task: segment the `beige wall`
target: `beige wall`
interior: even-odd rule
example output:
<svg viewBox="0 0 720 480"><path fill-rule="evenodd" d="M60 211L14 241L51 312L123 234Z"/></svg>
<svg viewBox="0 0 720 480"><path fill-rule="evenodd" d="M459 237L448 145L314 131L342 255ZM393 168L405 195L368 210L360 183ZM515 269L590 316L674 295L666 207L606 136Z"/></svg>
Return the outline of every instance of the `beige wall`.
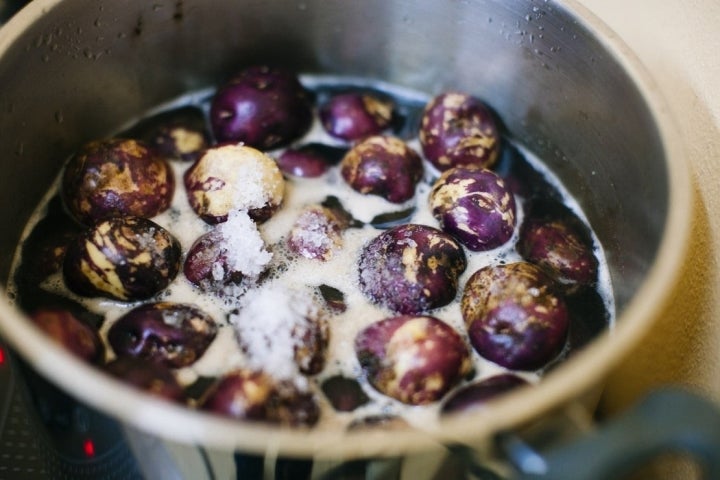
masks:
<svg viewBox="0 0 720 480"><path fill-rule="evenodd" d="M636 352L612 375L602 402L602 410L611 415L622 410L656 386L668 384L683 384L698 390L716 401L720 405L720 233L720 0L578 0L608 24L635 52L651 73L664 95L676 119L679 132L685 138L696 187L696 214L690 251L680 283L655 329ZM664 464L655 471L646 473L642 478L690 478L689 469Z"/></svg>

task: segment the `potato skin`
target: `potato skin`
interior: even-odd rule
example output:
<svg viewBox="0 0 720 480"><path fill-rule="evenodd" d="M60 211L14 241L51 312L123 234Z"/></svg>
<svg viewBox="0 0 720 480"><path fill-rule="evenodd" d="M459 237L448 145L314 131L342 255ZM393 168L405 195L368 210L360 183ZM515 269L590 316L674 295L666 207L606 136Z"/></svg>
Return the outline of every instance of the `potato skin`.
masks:
<svg viewBox="0 0 720 480"><path fill-rule="evenodd" d="M481 168L490 168L495 164L499 156L501 139L498 127L491 111L481 100L462 92L450 91L441 94L433 98L424 109L419 132L419 139L425 156L440 172L458 166L467 166Z"/></svg>
<svg viewBox="0 0 720 480"><path fill-rule="evenodd" d="M319 107L319 115L323 128L332 136L347 141L355 141L373 135L377 135L390 126L393 115L394 106L392 102L367 93L353 92L346 92L334 96Z"/></svg>
<svg viewBox="0 0 720 480"><path fill-rule="evenodd" d="M63 263L63 277L68 288L78 295L90 297L98 296L123 301L131 301L147 299L165 289L176 276L180 268L181 250L179 242L166 230L150 220L137 217L118 217L102 221L77 236L68 246Z"/></svg>
<svg viewBox="0 0 720 480"><path fill-rule="evenodd" d="M487 403L503 394L522 386L529 384L522 377L509 373L500 374L464 385L451 393L443 402L441 413L445 414L477 410L483 408Z"/></svg>
<svg viewBox="0 0 720 480"><path fill-rule="evenodd" d="M411 314L423 312L446 305L454 299L457 291L458 277L466 269L467 261L463 249L452 237L433 227L417 224L405 224L386 230L369 242L362 250L358 265L360 290L374 302L384 306L396 313Z"/></svg>
<svg viewBox="0 0 720 480"><path fill-rule="evenodd" d="M184 390L178 382L170 368L157 363L150 363L135 357L123 356L115 359L104 366L104 370L112 376L132 386L149 394L172 402L185 403L187 399Z"/></svg>
<svg viewBox="0 0 720 480"><path fill-rule="evenodd" d="M484 267L474 273L466 283L461 302L462 315L467 327L471 344L480 355L506 368L520 370L537 370L552 360L562 351L567 339L569 327L569 312L564 298L556 292L554 282L538 267L527 262L517 262L510 264Z"/></svg>
<svg viewBox="0 0 720 480"><path fill-rule="evenodd" d="M393 203L402 203L412 198L415 194L415 189L423 174L423 165L420 156L403 141L396 137L376 135L367 138L353 146L340 162L341 175L351 188L363 194L377 195Z"/></svg>
<svg viewBox="0 0 720 480"><path fill-rule="evenodd" d="M104 356L104 348L98 331L67 310L59 308L49 308L45 307L34 311L30 316L31 320L53 340L77 357L91 363L100 362Z"/></svg>
<svg viewBox="0 0 720 480"><path fill-rule="evenodd" d="M287 244L290 251L305 258L326 261L332 258L336 252L341 248L343 243L342 234L348 223L341 215L337 214L334 210L321 205L313 204L304 208L296 219L288 235Z"/></svg>
<svg viewBox="0 0 720 480"><path fill-rule="evenodd" d="M62 196L66 206L76 220L86 225L91 225L99 220L121 216L133 216L150 218L166 210L170 206L175 188L175 180L174 175L166 159L160 156L145 143L137 140L116 138L90 142L81 147L69 160L63 173L62 184Z"/></svg>
<svg viewBox="0 0 720 480"><path fill-rule="evenodd" d="M266 373L258 370L240 369L229 372L221 377L209 391L201 402L201 409L235 419L261 421L288 426L312 426L318 422L320 415L320 408L312 394L298 388L290 382L277 381Z"/></svg>
<svg viewBox="0 0 720 480"><path fill-rule="evenodd" d="M237 74L226 84L218 88L212 100L209 115L211 128L217 142L242 142L247 145L265 151L284 146L303 135L310 128L313 117L313 101L308 91L304 88L295 74L280 68L261 65L248 67Z"/></svg>
<svg viewBox="0 0 720 480"><path fill-rule="evenodd" d="M404 403L414 405L428 404L438 400L454 386L471 368L469 351L461 336L451 327L437 318L429 316L415 316L403 315L384 319L370 325L357 334L355 341L355 352L369 382L380 392Z"/></svg>
<svg viewBox="0 0 720 480"><path fill-rule="evenodd" d="M576 222L566 218L527 218L521 227L518 241L517 250L524 259L541 267L555 280L563 291L568 294L573 294L596 284L598 271L598 260L593 251L590 242L586 241L579 229Z"/></svg>
<svg viewBox="0 0 720 480"><path fill-rule="evenodd" d="M165 302L157 302L142 305L131 310L116 320L108 331L108 342L118 356L130 356L142 359L171 368L181 368L191 365L202 356L216 336L218 328L214 320L207 314L192 304Z"/></svg>
<svg viewBox="0 0 720 480"><path fill-rule="evenodd" d="M454 236L465 246L472 251L484 251L493 249L503 245L511 239L517 222L515 196L500 176L490 170L484 169L457 167L447 170L437 179L430 193L430 205L433 215L439 222L442 230Z"/></svg>
<svg viewBox="0 0 720 480"><path fill-rule="evenodd" d="M285 192L285 181L278 167L273 159L259 150L248 146L224 144L209 148L185 173L183 178L188 200L195 213L208 224L216 224L226 222L231 211L240 210L247 212L253 220L259 223L266 221L279 209L283 201Z"/></svg>

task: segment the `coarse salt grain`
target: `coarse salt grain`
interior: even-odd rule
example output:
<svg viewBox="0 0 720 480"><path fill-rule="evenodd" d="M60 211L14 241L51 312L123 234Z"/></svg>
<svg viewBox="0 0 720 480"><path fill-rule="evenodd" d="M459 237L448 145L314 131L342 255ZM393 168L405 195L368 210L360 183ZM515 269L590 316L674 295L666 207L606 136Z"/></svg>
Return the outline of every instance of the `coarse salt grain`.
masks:
<svg viewBox="0 0 720 480"><path fill-rule="evenodd" d="M298 341L303 338L309 326L308 322L318 314L317 307L313 301L312 296L302 292L278 285L269 284L249 291L243 298L238 312L230 315L229 319L236 329L250 368L261 369L277 379L286 380L294 380L301 376L295 358L295 349Z"/></svg>
<svg viewBox="0 0 720 480"><path fill-rule="evenodd" d="M229 213L227 221L218 226L224 243L227 265L231 270L240 272L247 277L256 278L263 272L272 258L272 253L267 250L265 243L255 223L244 210L234 210Z"/></svg>

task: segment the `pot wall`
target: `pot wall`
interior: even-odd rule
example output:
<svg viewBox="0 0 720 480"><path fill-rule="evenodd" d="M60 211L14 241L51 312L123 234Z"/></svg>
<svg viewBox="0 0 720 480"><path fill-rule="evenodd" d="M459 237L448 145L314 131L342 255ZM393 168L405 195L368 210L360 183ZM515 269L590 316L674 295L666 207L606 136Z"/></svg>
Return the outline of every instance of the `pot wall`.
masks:
<svg viewBox="0 0 720 480"><path fill-rule="evenodd" d="M620 359L648 326L655 301L670 285L685 243L683 233L668 241L664 232L685 222L677 213L688 209L687 180L677 162L679 149L670 136L666 118L658 124L659 103L643 75L621 46L597 37L603 28L587 16L579 16L556 2L524 1L365 1L195 1L163 2L75 0L66 2L36 0L0 31L0 158L4 174L0 179L0 218L4 219L0 242L0 278L6 278L14 250L28 216L56 176L68 154L82 141L109 134L134 116L189 89L215 85L239 68L252 63L279 63L304 72L318 71L373 77L433 93L454 87L486 99L505 121L506 129L547 162L579 201L607 252L620 320L629 324L626 336L612 345L606 342L575 361L570 373L560 368L554 385L546 380L548 395L502 420L511 423L527 419L598 384L609 367ZM11 341L20 336L14 329L21 318L4 305L0 326ZM82 392L90 402L99 402L103 392ZM42 371L49 375L51 361L43 361ZM71 390L73 379L57 379ZM113 413L121 414L127 406L112 406ZM656 255L669 255L656 265ZM640 289L646 298L633 300ZM510 401L504 412L513 411Z"/></svg>

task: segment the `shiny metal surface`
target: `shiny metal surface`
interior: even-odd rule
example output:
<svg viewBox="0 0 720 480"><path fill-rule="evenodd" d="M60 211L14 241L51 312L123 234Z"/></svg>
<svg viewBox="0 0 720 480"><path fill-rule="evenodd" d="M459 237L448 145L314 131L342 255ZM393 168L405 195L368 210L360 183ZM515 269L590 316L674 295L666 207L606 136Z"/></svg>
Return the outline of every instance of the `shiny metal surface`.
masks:
<svg viewBox="0 0 720 480"><path fill-rule="evenodd" d="M440 432L391 434L369 441L361 435L338 442L340 433L314 436L259 427L235 426L143 398L63 354L29 327L7 302L0 303L0 332L42 372L91 403L139 427L184 441L255 450L268 446L304 455L325 449L342 455L385 454L421 448L438 438L467 442L531 419L596 387L610 368L626 356L650 326L661 299L670 291L687 242L690 189L680 141L649 77L614 36L573 1L470 0L434 1L375 0L360 2L338 0L266 1L262 0L149 2L125 0L36 0L0 31L0 212L3 226L0 236L0 278L6 279L13 252L29 215L56 176L68 154L82 141L106 135L148 108L190 89L217 84L239 67L257 62L281 64L303 72L329 72L373 77L433 93L454 87L484 98L504 119L506 130L546 161L579 201L607 252L620 322L615 336L602 339L550 375L535 391L519 393L478 418L470 430L465 422L448 422Z"/></svg>

